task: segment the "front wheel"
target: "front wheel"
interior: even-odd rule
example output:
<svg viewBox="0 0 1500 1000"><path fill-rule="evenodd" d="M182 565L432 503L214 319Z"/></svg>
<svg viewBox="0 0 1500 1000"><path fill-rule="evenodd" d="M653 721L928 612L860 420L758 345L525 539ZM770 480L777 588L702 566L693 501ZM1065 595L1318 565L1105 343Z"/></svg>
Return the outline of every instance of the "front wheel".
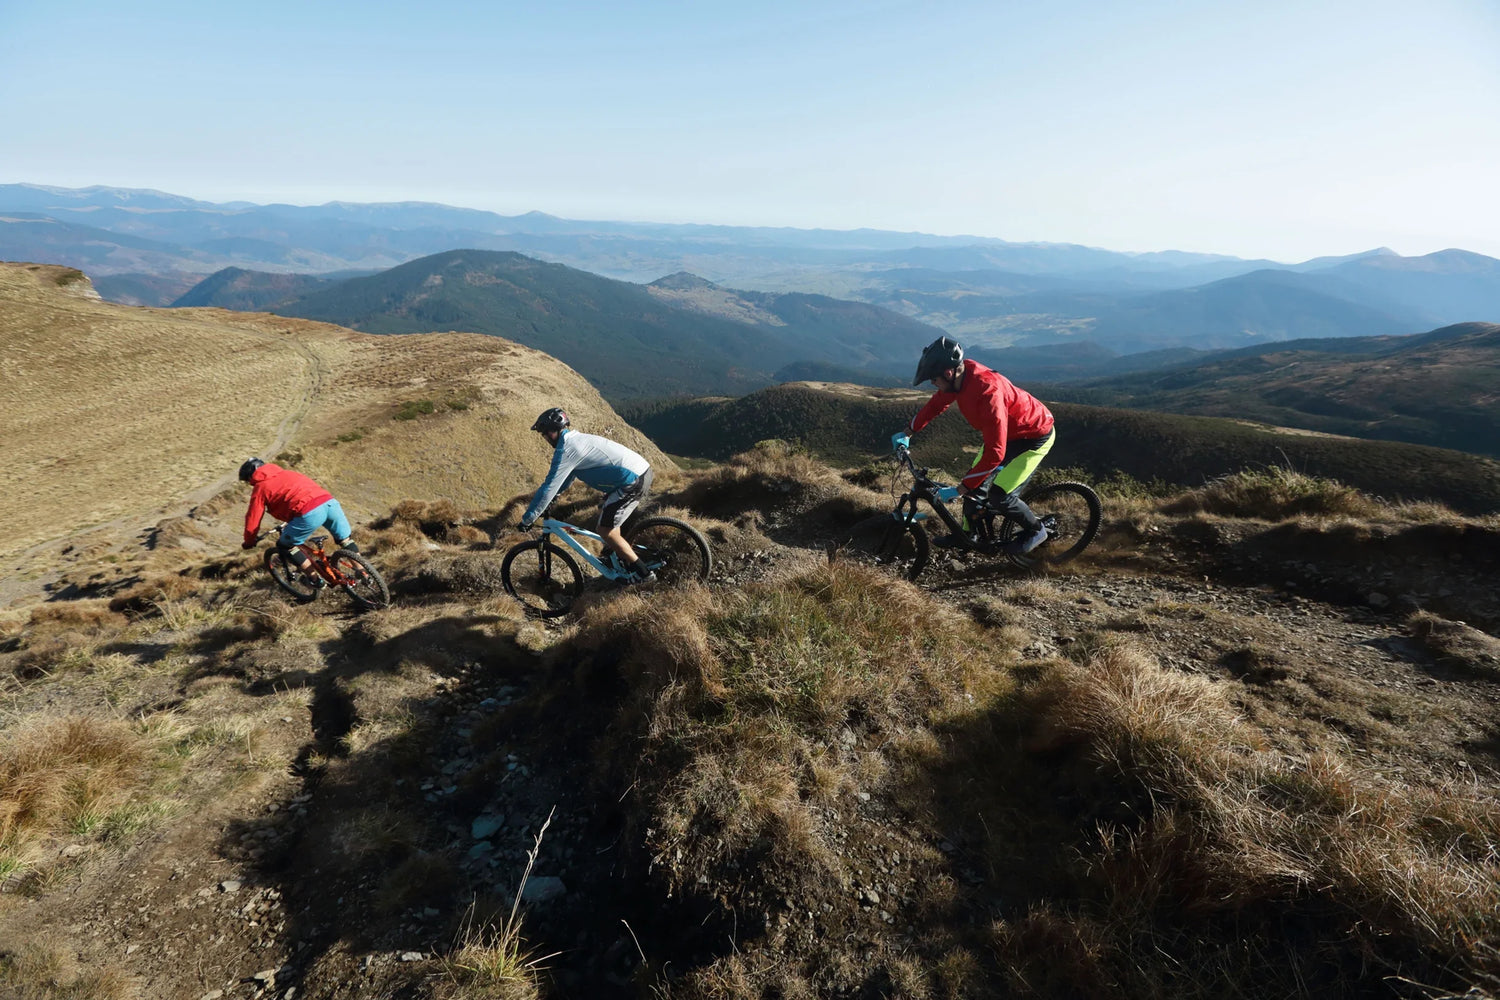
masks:
<svg viewBox="0 0 1500 1000"><path fill-rule="evenodd" d="M645 518L634 524L624 535L644 566L655 573L659 581L666 585L693 581L706 582L712 570L712 559L708 542L696 529L684 522L671 517L658 516Z"/></svg>
<svg viewBox="0 0 1500 1000"><path fill-rule="evenodd" d="M361 554L340 548L330 558L330 563L334 570L347 581L344 586L353 603L364 611L389 607L390 596L387 584L377 569Z"/></svg>
<svg viewBox="0 0 1500 1000"><path fill-rule="evenodd" d="M266 552L264 562L267 570L278 587L301 602L310 602L316 600L321 589L307 580L282 548L274 546Z"/></svg>
<svg viewBox="0 0 1500 1000"><path fill-rule="evenodd" d="M583 589L583 574L576 561L565 551L545 539L523 542L508 550L501 564L501 576L505 590L530 613L546 619L566 614Z"/></svg>
<svg viewBox="0 0 1500 1000"><path fill-rule="evenodd" d="M899 518L888 513L871 517L855 524L841 547L846 557L886 567L909 580L915 580L927 564L930 552L930 544L925 530L920 523Z"/></svg>
<svg viewBox="0 0 1500 1000"><path fill-rule="evenodd" d="M1027 555L1014 555L1007 557L1015 564L1029 568L1039 563L1061 564L1079 555L1094 540L1102 521L1102 505L1097 493L1085 484L1074 482L1058 482L1041 487L1025 495L1022 499L1042 521L1048 532L1048 540ZM1005 542L1020 534L1020 526L1008 519L1003 523L1000 541Z"/></svg>

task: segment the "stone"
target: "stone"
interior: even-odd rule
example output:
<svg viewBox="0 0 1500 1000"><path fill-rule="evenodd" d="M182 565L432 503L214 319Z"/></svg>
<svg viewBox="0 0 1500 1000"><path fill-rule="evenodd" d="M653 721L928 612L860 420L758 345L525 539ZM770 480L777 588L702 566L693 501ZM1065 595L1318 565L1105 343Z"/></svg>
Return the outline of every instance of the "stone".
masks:
<svg viewBox="0 0 1500 1000"><path fill-rule="evenodd" d="M218 888L220 892L231 894L237 892L241 887L243 883L239 880L225 880L218 883Z"/></svg>
<svg viewBox="0 0 1500 1000"><path fill-rule="evenodd" d="M524 902L533 903L543 903L562 896L566 894L566 886L560 878L551 876L539 876L528 879L521 892L521 898Z"/></svg>
<svg viewBox="0 0 1500 1000"><path fill-rule="evenodd" d="M485 840L500 830L504 826L505 816L496 814L484 814L471 821L471 835L476 840Z"/></svg>
<svg viewBox="0 0 1500 1000"><path fill-rule="evenodd" d="M402 962L411 962L420 961L425 957L422 952L414 951L408 951L400 954L399 959Z"/></svg>

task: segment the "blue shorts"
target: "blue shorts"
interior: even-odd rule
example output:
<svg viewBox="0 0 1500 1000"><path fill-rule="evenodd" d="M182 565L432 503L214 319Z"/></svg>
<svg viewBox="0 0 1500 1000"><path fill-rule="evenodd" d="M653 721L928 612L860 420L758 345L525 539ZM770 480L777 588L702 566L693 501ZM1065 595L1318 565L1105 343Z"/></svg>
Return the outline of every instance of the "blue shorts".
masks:
<svg viewBox="0 0 1500 1000"><path fill-rule="evenodd" d="M288 548L304 543L320 528L326 525L336 542L342 542L350 538L353 530L337 499L331 499L325 503L286 522L277 545Z"/></svg>

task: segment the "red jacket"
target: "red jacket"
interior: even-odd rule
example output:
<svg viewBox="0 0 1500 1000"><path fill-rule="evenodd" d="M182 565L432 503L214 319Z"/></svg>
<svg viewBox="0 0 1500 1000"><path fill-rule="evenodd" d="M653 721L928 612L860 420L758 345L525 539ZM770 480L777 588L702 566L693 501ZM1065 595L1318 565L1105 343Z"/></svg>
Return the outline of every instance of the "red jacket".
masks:
<svg viewBox="0 0 1500 1000"><path fill-rule="evenodd" d="M1003 465L1008 439L1012 437L1023 440L1045 437L1053 428L1053 416L1045 405L998 373L968 358L963 363L964 375L958 392L937 391L910 422L911 433L919 431L956 401L963 416L983 436L984 448L979 460L963 478L964 485L975 488Z"/></svg>
<svg viewBox="0 0 1500 1000"><path fill-rule="evenodd" d="M278 520L286 522L333 499L332 495L310 478L300 473L280 467L272 463L264 463L252 473L250 479L253 488L245 523L245 542L252 542L258 533L263 515L267 509Z"/></svg>

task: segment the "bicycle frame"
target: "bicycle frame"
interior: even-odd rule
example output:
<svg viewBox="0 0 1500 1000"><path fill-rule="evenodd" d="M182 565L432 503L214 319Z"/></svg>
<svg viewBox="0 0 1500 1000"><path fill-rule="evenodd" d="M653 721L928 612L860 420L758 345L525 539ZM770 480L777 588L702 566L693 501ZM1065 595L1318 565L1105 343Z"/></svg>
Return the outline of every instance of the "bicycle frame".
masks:
<svg viewBox="0 0 1500 1000"><path fill-rule="evenodd" d="M949 534L956 538L966 539L974 528L966 530L947 506L947 502L958 497L958 488L928 478L926 469L916 467L907 448L897 448L897 459L899 464L913 474L913 487L900 496L892 513L893 518L907 524L926 520L930 515L918 509L918 501L925 501L947 527ZM976 545L971 543L958 546L965 550L994 555L994 544L987 539Z"/></svg>
<svg viewBox="0 0 1500 1000"><path fill-rule="evenodd" d="M355 581L343 575L328 559L323 549L324 536L318 536L293 547L300 550L308 556L311 566L325 581L334 586L341 587L352 585ZM279 539L284 526L279 524L275 530ZM329 541L333 540L329 535Z"/></svg>
<svg viewBox="0 0 1500 1000"><path fill-rule="evenodd" d="M602 561L582 545L575 536L579 536L603 543L602 535L553 518L543 518L541 522L543 537L550 536L563 542L605 579L615 580L622 579L628 575L627 571L618 564L618 557L611 551L609 555L609 565Z"/></svg>

